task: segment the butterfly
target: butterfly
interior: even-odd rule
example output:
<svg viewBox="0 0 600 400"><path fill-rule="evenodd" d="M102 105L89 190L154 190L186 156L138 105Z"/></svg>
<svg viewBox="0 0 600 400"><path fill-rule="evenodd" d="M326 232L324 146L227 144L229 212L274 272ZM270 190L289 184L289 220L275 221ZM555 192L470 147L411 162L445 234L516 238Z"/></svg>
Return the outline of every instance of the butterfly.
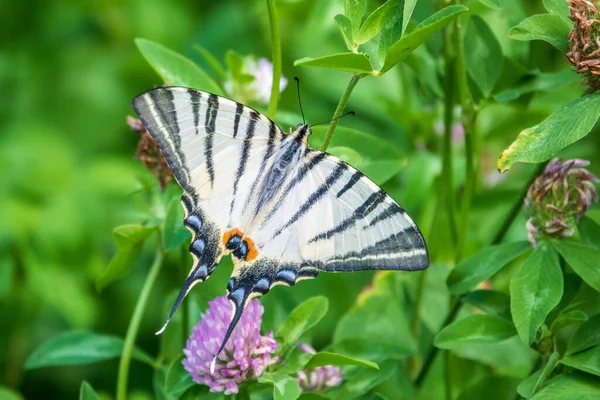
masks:
<svg viewBox="0 0 600 400"><path fill-rule="evenodd" d="M292 285L301 280L315 278L320 271L332 272L370 270L421 270L428 267L429 261L426 244L418 228L401 206L358 170L330 154L310 148L306 142L312 131L309 125L301 122L292 133L286 133L270 119L250 107L214 94L184 87L161 87L146 92L133 99L133 107L163 154L177 182L184 190L181 200L185 213L184 224L193 235L189 250L193 258L193 265L163 327L157 334L162 333L180 304L195 284L207 280L223 256L231 254L235 266L227 287L228 298L233 306L232 318L213 364L225 345L250 299L266 294L274 285Z"/></svg>

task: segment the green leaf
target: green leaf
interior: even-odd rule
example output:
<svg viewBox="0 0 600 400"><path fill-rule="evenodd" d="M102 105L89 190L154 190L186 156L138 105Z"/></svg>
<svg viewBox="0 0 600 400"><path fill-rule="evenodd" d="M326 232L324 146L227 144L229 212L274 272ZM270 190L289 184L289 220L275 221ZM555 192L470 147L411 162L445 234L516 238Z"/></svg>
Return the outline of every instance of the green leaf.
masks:
<svg viewBox="0 0 600 400"><path fill-rule="evenodd" d="M373 72L373 68L367 56L362 53L340 53L316 58L308 57L296 60L294 63L295 66L307 66L329 68L346 72L369 74Z"/></svg>
<svg viewBox="0 0 600 400"><path fill-rule="evenodd" d="M403 10L401 7L397 7L395 13L388 21L382 30L379 37L378 58L380 63L383 63L391 46L403 36Z"/></svg>
<svg viewBox="0 0 600 400"><path fill-rule="evenodd" d="M187 58L180 54L159 44L146 39L137 38L135 41L139 50L147 61L168 85L189 87L203 90L220 95L224 95L222 88L209 77L207 73L196 64Z"/></svg>
<svg viewBox="0 0 600 400"><path fill-rule="evenodd" d="M510 306L510 297L504 293L492 290L476 290L465 295L460 299L464 302L482 310L487 314L494 315L511 321Z"/></svg>
<svg viewBox="0 0 600 400"><path fill-rule="evenodd" d="M100 398L94 390L90 384L85 381L83 381L80 388L80 393L79 400L100 400Z"/></svg>
<svg viewBox="0 0 600 400"><path fill-rule="evenodd" d="M119 357L121 356L123 345L123 340L117 337L86 332L65 332L49 340L37 348L28 358L25 364L25 369L31 369L54 366L77 365L89 364ZM133 353L133 358L150 365L154 363L151 357L144 352L136 348Z"/></svg>
<svg viewBox="0 0 600 400"><path fill-rule="evenodd" d="M542 40L547 42L559 50L564 53L568 52L570 47L568 39L569 32L573 26L568 21L558 15L546 14L539 14L527 18L511 29L508 34L510 38L521 41Z"/></svg>
<svg viewBox="0 0 600 400"><path fill-rule="evenodd" d="M184 393L186 390L195 385L195 384L189 372L185 370L185 369L181 361L186 357L182 355L174 360L170 365L166 373L165 385L167 393L174 396L178 396Z"/></svg>
<svg viewBox="0 0 600 400"><path fill-rule="evenodd" d="M225 56L226 64L227 68L231 75L234 80L239 81L243 74L243 59L240 54L233 50L228 50Z"/></svg>
<svg viewBox="0 0 600 400"><path fill-rule="evenodd" d="M382 68L375 75L382 75L393 67L402 60L434 34L446 26L458 15L468 10L466 7L459 5L454 5L445 8L437 12L418 25L416 29L393 44L388 51Z"/></svg>
<svg viewBox="0 0 600 400"><path fill-rule="evenodd" d="M297 400L300 396L300 388L298 383L295 378L289 376L276 374L264 374L257 380L262 383L268 383L273 385L273 396L274 400Z"/></svg>
<svg viewBox="0 0 600 400"><path fill-rule="evenodd" d="M126 276L129 272L133 264L137 259L141 251L141 245L148 236L155 231L156 228L137 224L127 224L116 227L112 233L113 239L117 246L117 252L101 275L97 280L96 285L97 290L100 291L111 283Z"/></svg>
<svg viewBox="0 0 600 400"><path fill-rule="evenodd" d="M329 352L320 352L313 355L311 359L304 365L304 369L314 368L317 367L331 365L337 366L346 365L352 365L366 367L370 368L379 369L378 365L376 363L366 360L351 357L340 354Z"/></svg>
<svg viewBox="0 0 600 400"><path fill-rule="evenodd" d="M522 131L514 142L503 152L498 161L498 168L502 173L509 169L517 162L539 163L548 160L561 150L569 145L586 136L595 124L600 114L600 92L580 97L554 112L540 124Z"/></svg>
<svg viewBox="0 0 600 400"><path fill-rule="evenodd" d="M364 394L381 383L389 379L390 377L400 373L398 370L398 360L389 360L381 364L380 370L370 369L354 369L345 374L344 379L344 384L337 388L332 389L328 393L331 397L337 400L355 399Z"/></svg>
<svg viewBox="0 0 600 400"><path fill-rule="evenodd" d="M556 332L564 327L581 324L589 319L586 313L580 310L574 310L563 313L561 313L558 317L552 324L549 331Z"/></svg>
<svg viewBox="0 0 600 400"><path fill-rule="evenodd" d="M504 0L479 0L481 3L490 8L495 9L501 9L504 5Z"/></svg>
<svg viewBox="0 0 600 400"><path fill-rule="evenodd" d="M600 269L598 263L600 259L600 249L578 242L567 240L556 240L552 242L554 246L565 260L582 279L589 285L597 291L600 291Z"/></svg>
<svg viewBox="0 0 600 400"><path fill-rule="evenodd" d="M515 335L516 331L513 324L505 319L494 315L479 314L475 314L459 320L447 326L436 336L434 344L437 348L451 349L470 344L496 343Z"/></svg>
<svg viewBox="0 0 600 400"><path fill-rule="evenodd" d="M350 165L357 166L363 161L363 157L359 152L352 148L344 146L330 146L328 150L329 153L339 158Z"/></svg>
<svg viewBox="0 0 600 400"><path fill-rule="evenodd" d="M357 37L358 32L362 21L362 17L364 13L365 6L366 0L344 0L344 13L348 18L352 24L353 37Z"/></svg>
<svg viewBox="0 0 600 400"><path fill-rule="evenodd" d="M561 362L563 364L594 375L600 376L600 346L596 346L576 354L566 356Z"/></svg>
<svg viewBox="0 0 600 400"><path fill-rule="evenodd" d="M469 75L481 90L485 97L489 97L497 82L501 75L503 66L503 57L502 50L498 41L492 31L483 19L477 16L472 16L464 37L464 52L467 71Z"/></svg>
<svg viewBox="0 0 600 400"><path fill-rule="evenodd" d="M350 164L355 166L378 185L381 186L400 173L406 164L406 160L398 159L396 160L390 160L368 161L357 164Z"/></svg>
<svg viewBox="0 0 600 400"><path fill-rule="evenodd" d="M544 322L546 317L559 302L563 293L563 278L561 269L556 255L546 243L542 243L522 265L511 281L510 289L511 297L511 311L518 333L525 344L530 345L534 342L538 329Z"/></svg>
<svg viewBox="0 0 600 400"><path fill-rule="evenodd" d="M506 89L499 93L493 96L500 104L505 104L520 97L525 94L541 91L550 91L560 89L566 85L580 80L580 77L571 69L565 70L553 73L540 73L520 84L514 87Z"/></svg>
<svg viewBox="0 0 600 400"><path fill-rule="evenodd" d="M163 226L162 245L167 252L179 248L184 243L189 243L191 236L190 232L183 227L183 223L184 213L178 198L174 198L167 204Z"/></svg>
<svg viewBox="0 0 600 400"><path fill-rule="evenodd" d="M379 7L368 16L362 25L356 39L356 43L362 44L370 40L382 30L387 23L394 15L400 4L398 0L389 0Z"/></svg>
<svg viewBox="0 0 600 400"><path fill-rule="evenodd" d="M580 326L571 339L567 349L566 354L571 355L587 349L593 346L600 344L600 314L592 317L586 322Z"/></svg>
<svg viewBox="0 0 600 400"><path fill-rule="evenodd" d="M198 44L193 46L200 54L206 61L215 71L220 77L225 77L225 72L224 68L221 64L207 49L202 46Z"/></svg>
<svg viewBox="0 0 600 400"><path fill-rule="evenodd" d="M402 18L402 23L401 36L403 36L409 23L417 3L417 0L404 0L404 4Z"/></svg>
<svg viewBox="0 0 600 400"><path fill-rule="evenodd" d="M587 244L600 249L600 225L592 219L587 216L583 216L577 225L577 228L580 234L582 241Z"/></svg>
<svg viewBox="0 0 600 400"><path fill-rule="evenodd" d="M527 241L520 241L518 242L511 242L493 246L486 247L469 257L461 261L451 272L447 281L451 293L456 294L462 294L470 291L483 281L491 277L504 266L518 257L531 247Z"/></svg>
<svg viewBox="0 0 600 400"><path fill-rule="evenodd" d="M577 373L571 374L566 374L562 373L551 380L533 397L533 400L596 400L600 398L600 384L597 378L584 374Z"/></svg>
<svg viewBox="0 0 600 400"><path fill-rule="evenodd" d="M281 345L278 351L282 354L286 353L290 346L295 345L302 334L320 321L327 312L328 306L328 299L322 296L316 296L305 301L295 308L290 314L287 319L278 330L275 336L277 340Z"/></svg>
<svg viewBox="0 0 600 400"><path fill-rule="evenodd" d="M569 8L569 4L567 1L559 0L543 0L544 8L551 14L558 15L563 17L568 18L570 13Z"/></svg>
<svg viewBox="0 0 600 400"><path fill-rule="evenodd" d="M548 377L556 367L560 360L560 353L554 351L550 356L544 368L538 371L529 377L519 384L517 390L520 395L525 398L529 398L533 396L538 389L542 386Z"/></svg>
<svg viewBox="0 0 600 400"><path fill-rule="evenodd" d="M307 392L307 393L300 394L302 395L297 399L302 400L329 400L330 398L324 395L316 393L317 392Z"/></svg>
<svg viewBox="0 0 600 400"><path fill-rule="evenodd" d="M22 400L24 399L22 395L18 392L8 387L0 385L0 399L7 400Z"/></svg>
<svg viewBox="0 0 600 400"><path fill-rule="evenodd" d="M354 45L352 33L352 24L349 18L342 14L339 14L334 17L334 20L339 29L348 50L352 51L355 47Z"/></svg>
<svg viewBox="0 0 600 400"><path fill-rule="evenodd" d="M407 319L406 306L402 292L398 293L403 285L392 271L382 271L373 278L373 286L362 294L354 306L350 308L340 320L336 326L333 341L335 350L341 353L377 361L392 358L403 358L417 352L416 342L410 331L410 325ZM385 314L385 318L380 317ZM402 336L402 340L397 339Z"/></svg>

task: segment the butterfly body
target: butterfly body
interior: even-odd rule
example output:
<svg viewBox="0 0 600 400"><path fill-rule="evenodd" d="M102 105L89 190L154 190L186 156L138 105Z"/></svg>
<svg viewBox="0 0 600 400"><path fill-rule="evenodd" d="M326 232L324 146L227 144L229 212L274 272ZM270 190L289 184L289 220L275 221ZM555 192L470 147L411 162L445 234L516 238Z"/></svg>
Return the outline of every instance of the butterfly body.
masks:
<svg viewBox="0 0 600 400"><path fill-rule="evenodd" d="M193 233L190 251L193 257L193 265L166 323L194 284L206 280L224 255L232 254L234 271L226 289L235 311L224 340L225 344L249 299L265 294L276 284L293 285L299 280L314 278L321 271L334 272L372 269L419 270L427 267L429 263L426 245L417 227L403 209L381 189L360 172L330 154L310 148L306 141L311 132L309 125L299 124L293 132L286 134L271 120L251 108L216 95L187 88L163 87L142 94L134 98L133 105L138 115L157 143L176 179L183 189L182 204L185 211L184 225Z"/></svg>

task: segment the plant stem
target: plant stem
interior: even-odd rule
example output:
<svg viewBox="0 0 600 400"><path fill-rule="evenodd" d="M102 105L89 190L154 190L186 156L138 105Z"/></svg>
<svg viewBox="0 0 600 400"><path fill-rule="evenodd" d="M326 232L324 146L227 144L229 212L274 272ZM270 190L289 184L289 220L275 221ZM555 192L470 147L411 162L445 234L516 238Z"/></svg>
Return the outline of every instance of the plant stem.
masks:
<svg viewBox="0 0 600 400"><path fill-rule="evenodd" d="M357 83L364 75L353 74L351 79L348 85L339 102L329 126L324 139L323 143L321 147L321 151L326 151L330 143L333 134L341 116L346 106L350 96L353 90Z"/></svg>
<svg viewBox="0 0 600 400"><path fill-rule="evenodd" d="M160 238L158 238L158 246L154 260L143 286L132 316L126 335L123 350L119 364L117 388L117 400L125 400L127 397L127 390L129 367L136 338L138 332L142 317L146 308L149 297L151 291L157 276L162 266L164 257L164 252L161 246Z"/></svg>
<svg viewBox="0 0 600 400"><path fill-rule="evenodd" d="M465 183L462 201L460 219L460 229L458 237L458 243L455 261L458 262L462 257L465 245L471 205L476 183L476 178L474 165L477 154L475 143L475 123L477 116L470 93L468 82L461 30L461 17L455 18L454 41L456 48L456 70L460 102L462 110L462 123L464 131L464 137L466 161L465 168Z"/></svg>
<svg viewBox="0 0 600 400"><path fill-rule="evenodd" d="M273 77L270 99L267 115L270 119L274 119L276 113L279 97L279 86L281 75L282 64L281 45L278 22L274 0L267 0L267 6L269 18L272 47Z"/></svg>
<svg viewBox="0 0 600 400"><path fill-rule="evenodd" d="M456 252L457 238L457 230L455 218L455 201L453 179L452 135L452 128L454 120L454 112L455 62L455 56L452 50L454 46L451 40L451 31L454 26L448 26L443 32L445 69L444 110L444 131L443 148L442 171L442 178L440 182L442 186L442 191L446 209L450 231L450 235L454 249Z"/></svg>

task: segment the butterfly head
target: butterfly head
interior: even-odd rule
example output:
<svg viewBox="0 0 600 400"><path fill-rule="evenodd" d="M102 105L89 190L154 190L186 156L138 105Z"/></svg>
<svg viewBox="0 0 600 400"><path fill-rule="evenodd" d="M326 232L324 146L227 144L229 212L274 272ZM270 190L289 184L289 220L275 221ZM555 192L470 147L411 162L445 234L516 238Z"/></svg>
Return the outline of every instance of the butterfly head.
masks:
<svg viewBox="0 0 600 400"><path fill-rule="evenodd" d="M296 129L294 133L295 135L305 139L306 138L312 134L312 130L310 126L307 124L303 123L299 123L296 127Z"/></svg>

